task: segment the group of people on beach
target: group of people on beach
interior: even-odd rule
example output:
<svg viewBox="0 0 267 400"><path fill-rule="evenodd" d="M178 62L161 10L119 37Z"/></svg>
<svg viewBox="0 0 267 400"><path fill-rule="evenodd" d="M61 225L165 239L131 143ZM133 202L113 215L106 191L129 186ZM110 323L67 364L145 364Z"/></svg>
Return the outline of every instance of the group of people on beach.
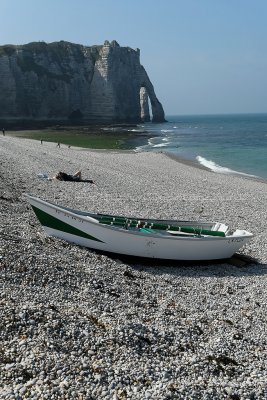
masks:
<svg viewBox="0 0 267 400"><path fill-rule="evenodd" d="M61 181L83 182L86 182L95 184L95 182L91 179L82 179L82 175L80 170L79 170L72 175L64 172L60 171L52 178L48 178L46 175L46 179L52 180L53 179ZM2 128L2 133L4 137L5 135L5 130L6 129ZM43 139L41 139L41 144L43 144ZM60 147L60 143L59 144L58 142L57 147ZM44 174L39 174L42 175Z"/></svg>
<svg viewBox="0 0 267 400"><path fill-rule="evenodd" d="M58 148L60 148L61 145L59 141L56 146ZM40 143L43 144L43 139L40 139ZM68 145L68 149L69 148L72 146Z"/></svg>

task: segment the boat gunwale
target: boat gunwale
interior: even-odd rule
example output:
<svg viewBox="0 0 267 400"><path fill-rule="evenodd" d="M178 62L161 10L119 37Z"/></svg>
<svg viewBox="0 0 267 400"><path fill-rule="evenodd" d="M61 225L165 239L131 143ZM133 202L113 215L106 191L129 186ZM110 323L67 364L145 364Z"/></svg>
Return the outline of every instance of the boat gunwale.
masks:
<svg viewBox="0 0 267 400"><path fill-rule="evenodd" d="M151 231L149 234L141 231L140 230L128 229L118 226L105 224L97 220L94 216L106 216L107 214L90 213L90 212L81 211L66 207L60 206L52 202L41 199L31 195L25 195L30 199L53 209L58 212L68 214L73 218L74 216L79 219L90 224L90 223L97 227L98 226L114 232L120 232L124 234L129 234L138 236L168 240L173 240L177 241L186 240L199 240L197 241L203 240L207 241L216 240L228 240L237 239L250 238L254 236L253 234L245 230L240 230L244 233L241 235L230 235L222 237L223 236L201 235L196 234L188 235L180 235L179 237L179 232L177 230L177 235L169 234L161 234L159 229L156 233ZM182 222L193 223L198 223L202 224L200 221L192 221L170 220L163 220L151 219L139 218L140 220L151 221L168 221L175 224ZM204 222L202 223L211 225L216 224L211 222ZM87 218L88 217L96 220L92 221ZM115 218L119 216L108 215ZM168 233L165 229L163 232ZM131 218L134 219L139 219L137 218Z"/></svg>

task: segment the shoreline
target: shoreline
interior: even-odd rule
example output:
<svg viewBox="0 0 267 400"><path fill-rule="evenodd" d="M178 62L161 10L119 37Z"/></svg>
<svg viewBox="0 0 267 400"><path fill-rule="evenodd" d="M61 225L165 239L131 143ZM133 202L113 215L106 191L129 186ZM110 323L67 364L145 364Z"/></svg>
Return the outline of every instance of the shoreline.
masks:
<svg viewBox="0 0 267 400"><path fill-rule="evenodd" d="M205 166L201 164L197 161L192 160L183 158L181 156L166 152L166 156L180 163L190 166L208 171L212 173L220 175L231 176L240 177L240 178L259 182L267 184L267 179L262 178L257 176L254 177L254 176L239 172L228 172L230 173L218 172L212 170L212 169Z"/></svg>
<svg viewBox="0 0 267 400"><path fill-rule="evenodd" d="M265 183L236 176L219 174L170 158L164 153L105 151L85 151L81 148L56 147L54 142L41 144L34 140L0 136L0 283L2 288L0 295L2 314L0 335L2 343L0 385L0 397L4 399L33 397L40 398L109 400L113 398L128 398L133 400L173 398L211 398L218 400L230 395L240 399L254 397L263 400L266 393L267 372L265 366L267 295L267 228L265 219L267 196ZM246 258L246 262L233 264L228 259L213 263L153 262L147 265L139 260L132 262L83 248L52 237L47 237L26 200L25 192L67 207L113 214L168 219L198 219L219 221L253 232L255 236L237 255ZM39 179L37 174L45 172L50 176L60 170L71 173L80 168L84 179L94 179L96 185L80 182L58 182Z"/></svg>
<svg viewBox="0 0 267 400"><path fill-rule="evenodd" d="M118 131L110 129L106 131L101 128L90 130L86 128L82 129L71 128L66 129L63 127L60 129L53 128L40 130L25 130L8 132L10 133L5 136L16 137L26 139L30 139L44 143L48 142L63 145L61 146L80 147L87 149L114 149L123 150L131 147L128 142L134 134L122 130Z"/></svg>
<svg viewBox="0 0 267 400"><path fill-rule="evenodd" d="M136 153L140 152L135 149L140 146L135 147L131 144L129 149L127 144L132 138L136 139L139 138L140 140L151 136L148 131L141 132L136 135L134 131L123 130L123 128L131 126L133 125L128 124L121 125L114 125L115 128L121 128L121 130L117 130L113 131L113 126L100 125L80 126L61 126L58 128L54 126L37 130L33 129L29 130L18 130L10 131L12 136L21 137L22 132L34 132L41 137L45 135L49 130L60 133L64 132L67 133L74 131L81 135L87 134L88 142L85 146L79 145L90 151L123 151ZM211 168L202 164L196 160L189 159L177 154L162 150L157 153L164 153L170 158L186 165L192 166L212 172L216 174L238 176L247 179L259 181L263 183L267 183L267 178L246 174L248 173L229 170L229 172L221 172L215 171ZM97 141L96 146L94 143L94 137L101 138L101 142ZM61 140L49 139L46 141L56 143L61 141ZM63 143L62 144L68 145L70 144L74 147L78 147L73 144L72 141ZM107 148L101 148L103 141L107 144ZM23 138L33 139L29 135ZM73 142L77 142L77 137L76 135ZM111 137L114 143L109 143ZM40 136L40 132L44 133ZM45 141L47 140L43 139L41 140ZM38 141L39 139L34 139Z"/></svg>
<svg viewBox="0 0 267 400"><path fill-rule="evenodd" d="M202 169L211 172L215 172L205 166L200 164L198 161L194 160L187 159L173 153L167 152L163 152L167 157L185 165L193 167L198 169Z"/></svg>

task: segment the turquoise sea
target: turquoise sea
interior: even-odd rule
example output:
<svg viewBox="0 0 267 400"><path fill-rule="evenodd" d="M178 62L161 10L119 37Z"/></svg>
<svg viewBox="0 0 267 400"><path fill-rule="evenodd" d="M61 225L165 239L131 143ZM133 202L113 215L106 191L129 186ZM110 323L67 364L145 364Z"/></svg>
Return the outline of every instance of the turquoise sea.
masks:
<svg viewBox="0 0 267 400"><path fill-rule="evenodd" d="M241 114L239 115L209 115L187 116L166 116L167 122L161 124L147 123L138 126L137 132L146 132L145 144L140 146L136 143L135 147L136 151L170 152L183 158L196 161L216 172L229 174L236 173L256 176L262 178L267 179L267 114Z"/></svg>

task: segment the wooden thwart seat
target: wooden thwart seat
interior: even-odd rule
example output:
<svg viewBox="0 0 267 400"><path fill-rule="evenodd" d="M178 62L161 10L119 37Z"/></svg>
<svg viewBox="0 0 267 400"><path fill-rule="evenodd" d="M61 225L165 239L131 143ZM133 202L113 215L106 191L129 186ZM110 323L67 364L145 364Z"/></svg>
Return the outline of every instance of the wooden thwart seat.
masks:
<svg viewBox="0 0 267 400"><path fill-rule="evenodd" d="M221 224L217 224L219 225L217 229L207 229L200 227L187 226L183 226L169 225L150 221L125 218L121 217L105 216L99 216L98 221L103 224L124 227L125 229L132 228L146 228L156 230L164 230L170 232L177 232L177 234L182 233L186 233L190 235L204 235L225 237L225 233L224 229L228 229L227 225ZM222 230L217 230L222 226Z"/></svg>

